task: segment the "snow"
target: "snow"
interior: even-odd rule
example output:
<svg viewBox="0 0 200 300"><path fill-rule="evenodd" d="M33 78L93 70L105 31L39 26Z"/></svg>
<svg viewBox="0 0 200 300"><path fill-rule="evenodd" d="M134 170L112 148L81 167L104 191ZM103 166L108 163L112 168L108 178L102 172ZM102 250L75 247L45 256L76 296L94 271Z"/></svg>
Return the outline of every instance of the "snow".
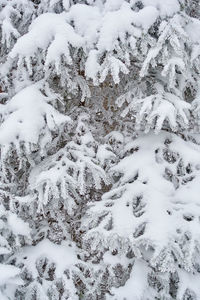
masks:
<svg viewBox="0 0 200 300"><path fill-rule="evenodd" d="M8 225L14 234L18 234L31 237L30 236L30 233L31 229L30 229L28 224L26 223L21 219L14 214L10 213L8 216Z"/></svg>
<svg viewBox="0 0 200 300"><path fill-rule="evenodd" d="M85 46L88 47L93 47L94 43L97 41L98 35L98 31L100 26L101 18L102 18L101 13L98 7L93 7L88 5L82 4L77 4L72 6L66 17L69 23L73 21L75 32L81 36L84 40Z"/></svg>
<svg viewBox="0 0 200 300"><path fill-rule="evenodd" d="M20 269L14 266L10 265L6 265L1 263L0 266L0 285L2 285L8 282L9 284L9 280L12 284L12 280L20 274ZM22 284L22 280L20 281L16 280L17 285L18 284ZM13 283L15 282L14 280Z"/></svg>
<svg viewBox="0 0 200 300"><path fill-rule="evenodd" d="M96 50L91 50L89 54L85 65L85 69L86 75L88 78L93 78L94 80L97 76L97 75L101 68L100 69L100 64L98 62L98 51ZM95 85L97 82L95 79L94 81Z"/></svg>
<svg viewBox="0 0 200 300"><path fill-rule="evenodd" d="M86 176L90 175L90 180L96 189L100 189L103 183L108 184L108 179L104 170L99 165L99 159L102 158L95 154L94 147L94 139L91 133L87 130L87 126L83 123L88 121L85 114L81 114L78 119L78 124L76 130L75 141L71 141L63 148L55 154L45 160L40 164L33 168L30 174L29 180L30 186L33 191L36 190L38 194L39 209L41 209L43 205L47 205L50 199L59 199L64 202L69 214L73 214L73 210L77 203L71 195L75 193L75 189L78 189L79 194L84 195L86 192ZM82 129L86 130L83 135ZM57 189L59 185L60 189Z"/></svg>
<svg viewBox="0 0 200 300"><path fill-rule="evenodd" d="M185 232L190 232L195 242L198 242L200 237L198 211L200 205L198 194L197 182L200 175L199 171L193 168L200 163L199 146L175 136L175 135L162 132L158 136L151 134L141 136L129 144L124 149L125 153L130 149L136 149L133 154L125 157L117 164L111 168L111 172L116 175L120 174L122 175L118 183L113 189L103 195L102 201L91 205L88 213L88 217L96 215L100 218L96 225L87 232L84 238L89 238L99 232L100 236L104 235L104 242L112 251L112 247L120 247L120 243L116 242L127 243L131 246L141 247L141 245L151 246L155 250L150 259L152 265L157 264L157 259L163 251L172 251L179 260L182 256L180 247L174 245L175 241L180 239L179 233L175 230L181 228L181 235ZM179 189L176 192L176 187L170 180L166 180L165 175L166 167L170 168L172 173L176 173L178 162L167 166L162 154L165 148L163 144L165 140L172 140L168 147L174 154L178 151L185 164L191 163L197 179L194 179L186 185L180 181ZM160 266L162 270L175 267L168 259L166 265ZM134 214L133 208L137 203L136 199L140 199L140 205ZM191 257L187 256L184 261L188 263L188 268L191 268ZM184 221L187 215L193 217L191 222ZM192 257L194 249L191 244L190 252ZM111 221L112 227L107 231L107 226ZM145 228L141 234L137 235L141 228ZM85 227L87 223L87 217L83 223ZM104 215L103 219L100 215ZM155 153L158 153L156 158Z"/></svg>
<svg viewBox="0 0 200 300"><path fill-rule="evenodd" d="M111 254L108 250L103 256L103 262L106 264L114 266L118 264L119 264L119 262L124 266L129 264L130 262L128 258L123 256L120 257L120 259L119 261L119 257Z"/></svg>
<svg viewBox="0 0 200 300"><path fill-rule="evenodd" d="M108 145L100 145L98 148L97 155L96 155L98 160L99 160L102 165L104 165L104 164L107 160L114 159L115 159L115 155L113 153L111 149Z"/></svg>
<svg viewBox="0 0 200 300"><path fill-rule="evenodd" d="M158 12L156 8L151 6L146 7L142 10L138 12L132 11L130 5L125 1L116 1L107 1L105 5L105 10L102 11L97 7L88 6L83 4L77 4L72 6L67 16L69 22L73 20L76 33L84 37L86 44L91 47L97 42L98 51L102 52L106 50L109 51L113 49L116 41L118 37L124 42L126 31L133 35L135 32L133 26L133 24L138 27L142 27L146 32L149 28L155 21L158 16ZM90 51L94 51L96 49L90 49Z"/></svg>
<svg viewBox="0 0 200 300"><path fill-rule="evenodd" d="M187 24L186 29L186 31L190 37L190 39L191 39L193 43L198 43L199 46L200 34L200 21L198 19L194 19L194 18Z"/></svg>
<svg viewBox="0 0 200 300"><path fill-rule="evenodd" d="M111 11L120 9L120 8L122 5L124 1L125 0L107 0L105 4L105 10L107 11Z"/></svg>
<svg viewBox="0 0 200 300"><path fill-rule="evenodd" d="M27 87L23 89L12 98L6 105L2 107L4 114L4 120L0 127L0 145L6 145L12 143L17 143L21 142L29 143L33 143L37 144L40 136L46 126L46 130L55 130L59 126L64 123L70 121L70 118L61 114L54 109L48 102L50 99L42 94L39 88L38 83Z"/></svg>
<svg viewBox="0 0 200 300"><path fill-rule="evenodd" d="M63 4L63 6L67 12L68 8L69 10L70 4L70 0L63 0L62 2Z"/></svg>
<svg viewBox="0 0 200 300"><path fill-rule="evenodd" d="M9 254L11 251L4 247L0 247L0 255L7 254Z"/></svg>
<svg viewBox="0 0 200 300"><path fill-rule="evenodd" d="M177 294L178 299L181 299L184 295L185 292L187 288L194 292L195 292L197 299L200 297L200 290L199 288L200 276L199 274L195 274L187 273L181 270L179 270L179 279L180 277L179 287L178 296Z"/></svg>
<svg viewBox="0 0 200 300"><path fill-rule="evenodd" d="M158 9L159 13L162 17L171 16L172 16L180 10L180 5L178 0L146 0L142 0L145 6L152 6Z"/></svg>
<svg viewBox="0 0 200 300"><path fill-rule="evenodd" d="M49 68L54 65L57 74L61 75L62 62L63 58L68 66L72 65L72 60L70 51L71 47L78 48L82 48L86 54L87 58L85 69L87 78L92 78L94 82L97 82L98 73L101 73L100 81L102 82L110 71L115 83L119 83L119 73L128 74L129 59L127 54L127 62L124 63L113 55L107 58L107 62L100 68L98 60L106 51L111 52L119 44L119 40L124 44L128 34L131 47L135 47L134 36L138 37L147 32L159 16L158 10L151 5L145 7L137 12L133 11L130 4L125 1L107 1L103 10L100 6L93 6L82 4L71 5L70 9L66 2L67 11L60 14L49 13L45 13L37 17L29 27L29 31L18 39L8 56L7 64L10 64L12 60L17 60L19 65L26 67L29 76L33 75L32 64L34 57L41 60L44 55L45 62L44 67L44 71L49 77ZM17 32L13 31L12 34L17 37Z"/></svg>
<svg viewBox="0 0 200 300"><path fill-rule="evenodd" d="M191 108L191 104L184 101L180 98L171 93L161 92L158 94L152 95L141 99L133 98L131 99L131 103L127 105L123 112L121 114L122 117L125 117L129 112L133 112L136 116L136 120L137 126L141 126L147 122L146 131L147 132L153 127L155 127L155 133L159 133L163 126L164 122L167 122L173 131L177 130L179 124L182 128L187 128L189 124L189 112ZM120 101L124 101L119 98L117 101L119 106L121 105ZM134 111L138 111L137 113Z"/></svg>
<svg viewBox="0 0 200 300"><path fill-rule="evenodd" d="M107 296L106 300L112 300L110 299L117 300L125 300L123 299L130 300L139 300L143 299L144 295L148 293L148 296L150 296L148 285L147 276L149 269L147 265L144 261L140 260L136 260L133 267L133 270L130 277L127 281L125 285L116 289L116 288L111 289L113 294L114 292L114 296Z"/></svg>
<svg viewBox="0 0 200 300"><path fill-rule="evenodd" d="M113 141L118 141L116 142L123 144L124 140L124 138L122 134L118 131L113 131L111 132L105 137L107 141L108 140L111 144Z"/></svg>
<svg viewBox="0 0 200 300"><path fill-rule="evenodd" d="M105 298L116 300L141 300L177 298L186 298L185 292L190 290L200 300L199 280L200 222L199 208L200 150L199 126L199 97L200 23L197 8L198 1L191 2L176 0L88 0L84 1L60 0L33 1L27 0L3 0L0 4L1 47L0 72L0 155L1 203L0 210L0 299L13 299L17 285L23 285L20 289L25 298L52 298L87 299L104 297L104 292L110 289ZM51 279L47 271L52 262L56 267ZM29 277L24 285L19 276L26 278L26 270ZM40 263L44 262L44 274L40 274ZM177 296L170 295L173 289Z"/></svg>
<svg viewBox="0 0 200 300"><path fill-rule="evenodd" d="M6 43L6 44L9 49L10 45L10 41L12 34L13 36L13 37L17 39L20 35L18 31L12 26L11 22L9 22L6 18L2 23L2 43Z"/></svg>
<svg viewBox="0 0 200 300"><path fill-rule="evenodd" d="M21 249L17 255L17 259L27 265L28 269L30 270L34 277L35 279L37 276L36 263L37 259L41 257L45 257L52 261L56 264L56 277L58 278L62 277L64 271L67 269L73 268L73 267L77 262L77 258L75 250L73 243L64 241L59 245L53 243L46 239L44 239L35 246L27 246L22 249Z"/></svg>
<svg viewBox="0 0 200 300"><path fill-rule="evenodd" d="M99 39L97 46L100 52L107 51L111 51L115 47L115 43L118 37L119 37L122 42L125 41L125 35L127 32L131 35L134 34L134 29L133 24L138 27L142 27L146 32L149 28L155 21L158 16L158 13L156 9L152 7L147 7L138 12L133 12L129 4L124 2L120 10L113 11L111 12L107 12L103 18L102 26L100 30Z"/></svg>
<svg viewBox="0 0 200 300"><path fill-rule="evenodd" d="M75 47L80 47L82 43L81 38L76 34L71 26L65 22L65 15L58 15L51 13L47 13L40 16L33 21L29 29L29 32L18 39L15 45L10 53L10 57L13 58L19 55L19 56L30 57L34 55L38 49L44 49L48 47L53 41L58 40L63 42L58 45L56 43L53 49L50 47L49 60L54 58L52 56L55 52L57 50L56 54L57 56L61 53L65 53L65 46L67 49L68 43ZM58 46L62 46L61 49Z"/></svg>

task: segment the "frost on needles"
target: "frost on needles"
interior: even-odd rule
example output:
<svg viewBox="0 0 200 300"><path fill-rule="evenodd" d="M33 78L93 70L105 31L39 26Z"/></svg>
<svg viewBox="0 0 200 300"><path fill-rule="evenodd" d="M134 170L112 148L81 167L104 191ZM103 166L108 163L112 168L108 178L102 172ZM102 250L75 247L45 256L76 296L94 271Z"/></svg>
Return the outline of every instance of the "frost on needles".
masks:
<svg viewBox="0 0 200 300"><path fill-rule="evenodd" d="M200 161L200 5L198 0L2 0L0 4L0 214L0 300L7 300L156 300L200 300L200 201L199 197Z"/></svg>

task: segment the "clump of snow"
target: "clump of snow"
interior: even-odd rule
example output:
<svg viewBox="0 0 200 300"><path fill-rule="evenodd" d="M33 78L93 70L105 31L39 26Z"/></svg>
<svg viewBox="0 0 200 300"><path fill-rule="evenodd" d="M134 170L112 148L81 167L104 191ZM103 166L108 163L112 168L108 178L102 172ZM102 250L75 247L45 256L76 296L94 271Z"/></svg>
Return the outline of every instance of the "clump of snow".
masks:
<svg viewBox="0 0 200 300"><path fill-rule="evenodd" d="M8 103L0 107L3 111L3 121L0 127L0 145L7 145L11 143L17 143L22 142L29 143L33 143L37 144L40 136L43 133L49 132L49 136L51 131L56 130L57 127L66 122L70 122L70 118L61 114L54 109L53 106L48 103L51 99L43 95L39 88L38 83L27 87L15 95Z"/></svg>
<svg viewBox="0 0 200 300"><path fill-rule="evenodd" d="M99 32L102 17L101 13L98 7L94 6L95 7L83 4L76 4L71 7L66 17L69 23L73 23L73 25L75 29L76 34L80 35L84 40L84 46L93 48L95 43L96 43L98 36L98 30Z"/></svg>
<svg viewBox="0 0 200 300"><path fill-rule="evenodd" d="M10 57L13 58L17 56L31 57L36 53L38 49L46 49L50 44L52 45L50 51L49 56L49 60L54 58L50 55L56 53L52 51L55 50L65 53L65 47L67 48L69 43L76 47L80 47L82 43L81 38L76 34L71 26L65 22L65 15L59 15L52 13L43 14L34 20L29 29L29 32L18 39L15 45L10 53ZM54 45L57 48L53 50L53 46ZM60 41L58 45L55 41ZM54 43L53 45L51 43L54 42ZM61 46L61 49L58 47Z"/></svg>
<svg viewBox="0 0 200 300"><path fill-rule="evenodd" d="M74 268L72 267L77 263L77 259L75 247L72 242L69 242L63 241L61 245L57 245L53 243L46 239L44 239L35 246L27 246L20 250L16 257L17 259L25 264L31 272L33 274L34 278L36 278L38 273L37 274L36 263L37 259L41 257L45 257L52 261L56 264L56 270L55 270L57 278L61 277L66 269Z"/></svg>
<svg viewBox="0 0 200 300"><path fill-rule="evenodd" d="M14 266L10 265L0 264L0 285L2 285L6 283L14 283L14 278L18 276L20 273L20 269ZM24 282L18 278L18 280L16 280L16 284L21 284Z"/></svg>
<svg viewBox="0 0 200 300"><path fill-rule="evenodd" d="M159 13L162 17L171 16L179 11L180 11L180 5L178 0L146 0L142 0L145 6L152 6L158 9Z"/></svg>
<svg viewBox="0 0 200 300"><path fill-rule="evenodd" d="M193 42L195 44L199 44L200 38L200 20L196 19L193 18L187 25L186 27L186 31L190 37L190 38Z"/></svg>
<svg viewBox="0 0 200 300"><path fill-rule="evenodd" d="M199 299L200 297L200 292L199 288L200 276L199 274L193 274L184 272L183 270L180 270L178 271L179 275L179 288L177 296L178 299L182 299L182 298L184 295L186 290L188 289L193 292L195 293L196 299Z"/></svg>
<svg viewBox="0 0 200 300"><path fill-rule="evenodd" d="M125 0L107 0L105 4L105 10L107 11L111 11L120 9L121 6L124 1Z"/></svg>
<svg viewBox="0 0 200 300"><path fill-rule="evenodd" d="M9 213L8 216L8 224L13 233L17 235L17 234L26 236L30 236L30 232L31 230L28 224L26 223L15 214L11 213Z"/></svg>
<svg viewBox="0 0 200 300"><path fill-rule="evenodd" d="M158 11L153 7L146 7L138 12L132 11L130 6L128 3L124 3L119 11L118 10L106 13L102 21L102 25L100 30L98 43L97 46L100 52L106 51L110 51L114 49L116 41L119 37L122 42L125 41L125 35L128 33L133 36L135 32L134 29L134 25L143 28L146 32L149 28L155 21L158 16Z"/></svg>

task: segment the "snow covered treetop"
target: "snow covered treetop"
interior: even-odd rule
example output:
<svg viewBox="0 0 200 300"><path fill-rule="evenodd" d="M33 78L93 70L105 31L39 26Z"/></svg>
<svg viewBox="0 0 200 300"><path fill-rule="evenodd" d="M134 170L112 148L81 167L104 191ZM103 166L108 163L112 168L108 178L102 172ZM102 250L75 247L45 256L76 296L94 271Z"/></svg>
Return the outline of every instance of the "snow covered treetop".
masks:
<svg viewBox="0 0 200 300"><path fill-rule="evenodd" d="M10 36L13 35L17 41L8 56L8 65L13 66L13 61L18 61L18 66L27 68L29 76L32 76L34 72L35 61L40 61L43 72L49 75L48 70L55 66L57 75L61 74L61 65L64 61L68 67L72 64L72 58L75 54L73 49L77 49L81 47L86 54L85 71L87 77L92 79L95 83L104 81L109 72L111 74L115 83L119 83L119 72L127 74L130 63L130 55L134 54L137 40L143 36L151 27L159 17L173 16L176 12L180 11L180 6L177 0L157 1L145 0L141 1L107 0L106 2L102 1L86 1L86 3L73 3L78 1L43 1L39 4L37 12L39 15L30 25L27 33L21 36L14 27L8 30L8 26L5 28L4 22L10 22L10 13L5 13L5 10L10 11L11 7L10 0L0 14L0 21L2 18L2 41L8 44L10 40Z"/></svg>
<svg viewBox="0 0 200 300"><path fill-rule="evenodd" d="M4 117L1 130L5 136L5 127L17 113L12 106L22 102L26 89L22 91L24 87L38 81L42 82L43 87L47 82L54 88L61 86L66 88L66 93L73 93L77 96L81 91L82 95L81 102L92 96L90 89L91 85L99 85L109 80L116 84L121 84L123 93L117 101L118 106L129 103L121 116L132 115L137 128L147 131L153 129L157 132L167 126L173 131L190 127L190 114L193 107L191 103L197 93L198 71L195 66L199 63L200 51L199 40L195 39L194 28L199 28L198 20L188 15L184 1L172 0L163 1L155 0L127 1L123 0L69 1L51 0L39 1L33 5L31 1L13 1L3 1L0 15L2 44L10 49L0 66L0 77L2 86L9 90L9 96L16 95L6 105ZM56 111L46 103L47 99L39 91L33 93L23 105L30 107L36 100L37 120L39 115L47 115L47 128L52 115L56 125L55 117ZM7 138L13 141L13 134L12 129ZM26 13L21 12L23 6L29 8ZM33 132L42 130L43 124L40 128L34 128ZM58 122L64 123L61 115ZM146 83L138 85L138 80L142 81ZM20 27L16 23L19 17ZM15 131L20 126L18 121ZM31 24L25 27L24 22ZM26 133L15 134L15 137ZM37 139L35 135L33 139L35 143ZM43 116L40 125L44 122Z"/></svg>

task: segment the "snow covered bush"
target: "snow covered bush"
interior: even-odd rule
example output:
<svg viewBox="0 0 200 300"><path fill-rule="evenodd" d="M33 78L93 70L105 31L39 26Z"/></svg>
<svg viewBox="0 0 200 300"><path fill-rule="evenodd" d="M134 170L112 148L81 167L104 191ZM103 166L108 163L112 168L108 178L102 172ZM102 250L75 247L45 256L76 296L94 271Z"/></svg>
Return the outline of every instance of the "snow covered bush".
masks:
<svg viewBox="0 0 200 300"><path fill-rule="evenodd" d="M199 86L200 50L200 8L198 0L23 0L1 0L0 7L0 176L1 181L0 192L0 264L0 299L39 300L79 299L94 300L113 299L120 300L145 300L162 299L193 300L200 299L199 282L200 270L199 191L198 184L200 177L200 140L199 136L200 122Z"/></svg>

